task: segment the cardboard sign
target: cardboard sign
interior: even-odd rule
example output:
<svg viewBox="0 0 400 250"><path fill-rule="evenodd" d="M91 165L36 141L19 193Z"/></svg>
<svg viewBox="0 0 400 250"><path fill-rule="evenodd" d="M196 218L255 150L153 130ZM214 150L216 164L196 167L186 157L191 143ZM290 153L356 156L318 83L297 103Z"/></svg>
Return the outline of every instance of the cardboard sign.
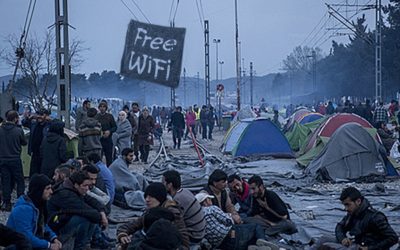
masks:
<svg viewBox="0 0 400 250"><path fill-rule="evenodd" d="M123 56L121 62L121 74L127 77L153 82L176 88L179 84L181 69L185 32L185 28L173 28L143 23L131 20L128 28Z"/></svg>

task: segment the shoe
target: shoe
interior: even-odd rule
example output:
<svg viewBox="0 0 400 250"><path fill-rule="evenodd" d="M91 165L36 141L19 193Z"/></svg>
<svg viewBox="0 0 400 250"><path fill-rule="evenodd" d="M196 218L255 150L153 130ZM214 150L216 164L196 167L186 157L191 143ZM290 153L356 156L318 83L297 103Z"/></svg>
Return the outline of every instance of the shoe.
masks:
<svg viewBox="0 0 400 250"><path fill-rule="evenodd" d="M176 145L174 145L173 148L176 149Z"/></svg>
<svg viewBox="0 0 400 250"><path fill-rule="evenodd" d="M3 204L1 206L1 210L4 211L10 212L12 209L12 204L9 202L3 202Z"/></svg>
<svg viewBox="0 0 400 250"><path fill-rule="evenodd" d="M95 249L110 249L114 247L115 247L115 243L111 243L106 241L102 238L100 238L96 240L91 242L90 244L90 248Z"/></svg>
<svg viewBox="0 0 400 250"><path fill-rule="evenodd" d="M270 248L272 250L278 250L280 249L279 246L271 242L267 241L263 239L257 239L256 244L258 246L266 246Z"/></svg>
<svg viewBox="0 0 400 250"><path fill-rule="evenodd" d="M106 234L103 232L102 231L101 236L105 241L106 241L110 243L114 243L114 245L117 241L116 239L112 238L111 238Z"/></svg>
<svg viewBox="0 0 400 250"><path fill-rule="evenodd" d="M249 246L248 246L247 250L271 250L271 248L267 246L261 246L251 245Z"/></svg>

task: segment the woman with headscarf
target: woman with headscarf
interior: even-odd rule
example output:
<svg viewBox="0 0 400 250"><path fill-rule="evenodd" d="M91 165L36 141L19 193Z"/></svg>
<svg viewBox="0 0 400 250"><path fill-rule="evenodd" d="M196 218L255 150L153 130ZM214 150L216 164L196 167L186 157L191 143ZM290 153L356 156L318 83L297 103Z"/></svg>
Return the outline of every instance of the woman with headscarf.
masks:
<svg viewBox="0 0 400 250"><path fill-rule="evenodd" d="M120 152L124 149L127 148L131 148L131 144L132 128L130 123L128 119L127 118L127 113L124 111L120 111L118 117L117 124L117 128L116 132L113 133L112 137L113 141L113 145L114 145L118 148L118 152Z"/></svg>
<svg viewBox="0 0 400 250"><path fill-rule="evenodd" d="M147 163L149 153L150 149L150 145L153 145L153 131L155 127L154 118L149 114L149 110L146 106L144 107L143 108L142 113L139 117L138 136L138 141L140 153L140 157L142 162Z"/></svg>
<svg viewBox="0 0 400 250"><path fill-rule="evenodd" d="M68 160L67 155L66 142L64 138L64 128L65 124L61 121L54 121L50 124L47 136L43 138L40 149L40 153L42 160L41 168L40 173L47 175L50 179L53 177L55 169L60 165Z"/></svg>

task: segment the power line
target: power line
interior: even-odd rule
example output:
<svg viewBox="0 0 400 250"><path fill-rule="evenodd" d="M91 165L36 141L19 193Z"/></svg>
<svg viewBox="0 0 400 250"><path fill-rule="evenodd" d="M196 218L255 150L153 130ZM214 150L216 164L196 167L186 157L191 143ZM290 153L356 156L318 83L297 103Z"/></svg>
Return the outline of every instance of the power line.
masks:
<svg viewBox="0 0 400 250"><path fill-rule="evenodd" d="M168 22L171 23L172 19L171 20L173 8L175 1L176 0L172 0L171 6L170 9Z"/></svg>
<svg viewBox="0 0 400 250"><path fill-rule="evenodd" d="M120 0L123 4L129 11L133 16L135 19L135 20L139 20L135 14L133 12L127 5L123 0Z"/></svg>
<svg viewBox="0 0 400 250"><path fill-rule="evenodd" d="M132 2L140 12L147 21L150 25L151 24L150 20L149 20L141 9L139 5L134 1L136 0L132 0Z"/></svg>
<svg viewBox="0 0 400 250"><path fill-rule="evenodd" d="M321 18L317 24L307 36L300 45L300 46L304 44L311 35L322 22L323 19L327 16L328 12L325 12L325 13Z"/></svg>
<svg viewBox="0 0 400 250"><path fill-rule="evenodd" d="M173 23L175 23L175 20L178 8L179 4L179 0L177 0L177 2L174 14L173 19Z"/></svg>
<svg viewBox="0 0 400 250"><path fill-rule="evenodd" d="M202 18L199 5L198 0L196 0L196 5L199 17L200 23L202 30L204 30L203 24L204 22L203 18Z"/></svg>

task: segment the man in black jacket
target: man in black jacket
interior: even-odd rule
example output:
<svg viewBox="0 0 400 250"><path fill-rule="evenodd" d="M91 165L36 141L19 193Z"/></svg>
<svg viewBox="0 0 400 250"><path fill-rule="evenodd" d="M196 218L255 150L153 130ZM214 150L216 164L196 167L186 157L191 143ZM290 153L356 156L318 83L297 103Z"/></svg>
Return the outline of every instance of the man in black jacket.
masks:
<svg viewBox="0 0 400 250"><path fill-rule="evenodd" d="M335 234L335 238L328 236L321 237L318 242L309 249L342 249L373 250L388 250L398 242L398 237L394 230L390 226L386 217L383 213L372 208L367 199L363 197L359 191L353 187L347 187L341 192L340 199L347 213L347 215L336 225Z"/></svg>
<svg viewBox="0 0 400 250"><path fill-rule="evenodd" d="M31 244L23 234L19 233L8 227L0 223L0 236L1 234L0 241L0 246L6 247L12 245L16 247L16 249L23 250L31 250L32 248Z"/></svg>
<svg viewBox="0 0 400 250"><path fill-rule="evenodd" d="M20 147L27 144L23 130L17 125L19 118L19 114L15 111L12 110L7 112L6 123L0 127L0 166L3 197L4 201L1 207L2 210L11 211L11 203L12 181L13 179L17 185L17 196L23 195L25 188L22 163L20 157L22 148Z"/></svg>
<svg viewBox="0 0 400 250"><path fill-rule="evenodd" d="M359 191L353 187L348 187L343 190L341 194L340 199L344 206L347 214L337 225L335 231L337 241L347 248L353 244L359 245L359 249L371 250L376 249L389 249L398 242L398 236L390 226L386 217L383 213L372 208L367 199L363 197ZM355 238L351 239L346 233Z"/></svg>
<svg viewBox="0 0 400 250"><path fill-rule="evenodd" d="M98 207L100 207L98 203L90 202L94 200L84 199L84 198L92 182L86 172L79 171L72 174L70 178L66 179L62 185L58 189L54 191L52 198L48 202L48 212L50 220L48 224L53 230L57 232L62 243L66 246L72 239L74 244L74 249L84 249L91 237L96 223L107 227L108 223L105 213Z"/></svg>
<svg viewBox="0 0 400 250"><path fill-rule="evenodd" d="M182 134L183 136L183 131L185 127L185 123L183 114L182 113L182 109L179 105L172 114L171 117L171 123L173 136L174 148L175 150L176 146L179 150L180 149Z"/></svg>
<svg viewBox="0 0 400 250"><path fill-rule="evenodd" d="M249 180L250 189L253 196L252 207L252 217L245 218L244 221L248 223L256 223L265 228L265 233L269 236L274 236L281 233L288 234L293 234L297 232L295 224L290 220L290 216L286 205L278 195L274 191L268 190L265 187L263 181L260 176L254 174Z"/></svg>
<svg viewBox="0 0 400 250"><path fill-rule="evenodd" d="M108 103L104 100L99 103L98 107L100 111L95 117L100 123L101 125L102 132L102 136L100 140L102 145L103 154L104 154L106 158L106 162L107 166L110 166L113 160L113 149L112 134L116 131L117 127L115 120L112 114L106 112L108 108Z"/></svg>

